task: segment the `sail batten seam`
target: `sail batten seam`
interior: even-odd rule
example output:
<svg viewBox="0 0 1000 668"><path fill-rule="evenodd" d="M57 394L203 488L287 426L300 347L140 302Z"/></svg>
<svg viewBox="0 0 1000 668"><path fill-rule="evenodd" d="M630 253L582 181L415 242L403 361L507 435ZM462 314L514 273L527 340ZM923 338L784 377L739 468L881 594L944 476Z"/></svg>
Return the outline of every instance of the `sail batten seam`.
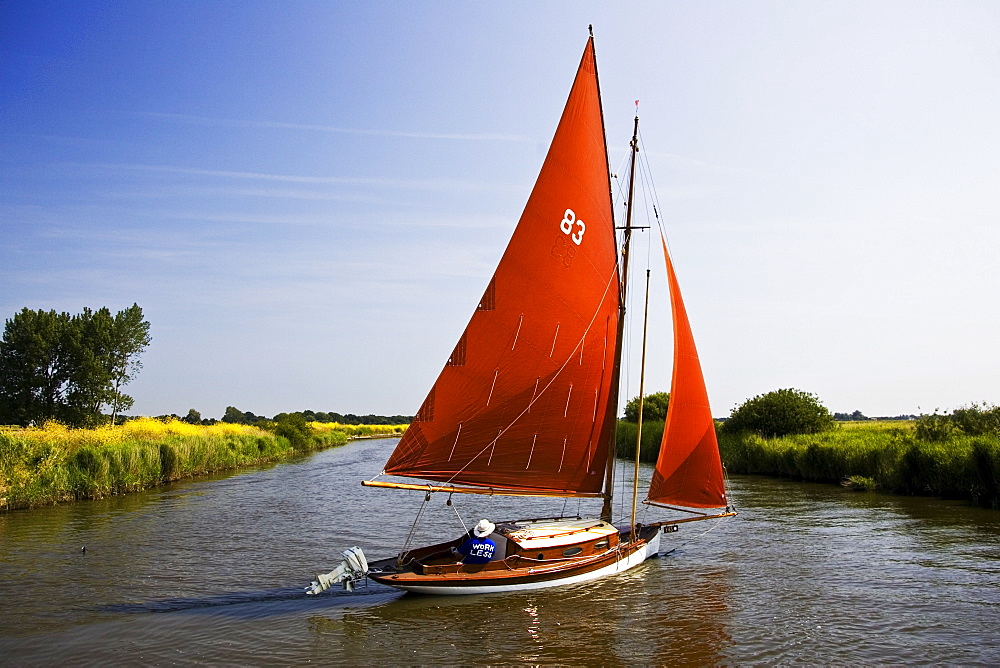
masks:
<svg viewBox="0 0 1000 668"><path fill-rule="evenodd" d="M523 322L524 317L522 313L519 317L518 325L515 333L513 342L511 347L511 351L513 351L516 345Z"/></svg>
<svg viewBox="0 0 1000 668"><path fill-rule="evenodd" d="M499 372L499 368L496 368L494 377L488 397L486 402L486 406L489 406L493 393L495 387Z"/></svg>
<svg viewBox="0 0 1000 668"><path fill-rule="evenodd" d="M458 428L454 442L451 451L449 455L448 461L451 461L453 456L462 430L463 422L459 422Z"/></svg>

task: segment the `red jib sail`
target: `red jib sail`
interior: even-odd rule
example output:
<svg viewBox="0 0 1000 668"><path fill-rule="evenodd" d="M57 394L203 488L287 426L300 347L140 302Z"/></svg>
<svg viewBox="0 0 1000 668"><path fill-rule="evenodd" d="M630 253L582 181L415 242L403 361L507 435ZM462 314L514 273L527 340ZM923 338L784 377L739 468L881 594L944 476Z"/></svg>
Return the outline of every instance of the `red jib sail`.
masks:
<svg viewBox="0 0 1000 668"><path fill-rule="evenodd" d="M600 493L615 415L616 394L612 391L619 310L619 280L605 138L592 37L586 47L570 95L534 188L501 261L469 323L440 374L384 469L387 474L482 487L571 495Z"/></svg>
<svg viewBox="0 0 1000 668"><path fill-rule="evenodd" d="M656 503L702 508L723 507L727 505L723 473L714 424L702 371L689 322L671 260L664 240L663 248L671 301L674 332L674 351L673 374L668 411L659 454L647 500Z"/></svg>

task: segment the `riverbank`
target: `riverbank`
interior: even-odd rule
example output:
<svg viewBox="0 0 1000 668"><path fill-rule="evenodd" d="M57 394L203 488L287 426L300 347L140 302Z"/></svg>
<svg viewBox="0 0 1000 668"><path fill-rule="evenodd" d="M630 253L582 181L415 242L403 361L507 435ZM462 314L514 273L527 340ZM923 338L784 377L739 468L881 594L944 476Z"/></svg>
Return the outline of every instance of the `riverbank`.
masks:
<svg viewBox="0 0 1000 668"><path fill-rule="evenodd" d="M285 459L306 452L342 445L352 438L370 437L379 433L390 435L401 433L406 426L342 425L331 423L310 423L307 438L286 437L281 431L230 423L194 425L176 420L165 421L141 417L118 426L107 426L91 429L72 429L54 423L38 428L0 427L0 510L22 509L74 500L100 498L137 491L175 480Z"/></svg>
<svg viewBox="0 0 1000 668"><path fill-rule="evenodd" d="M835 429L815 434L767 438L752 434L719 434L720 452L727 471L734 474L758 474L837 484L859 490L877 490L891 493L967 500L984 507L1000 509L1000 437L993 435L972 436L955 433L940 441L929 441L918 438L912 421L840 423ZM642 462L655 462L664 422L652 422L643 424ZM636 424L620 421L618 427L618 456L634 457Z"/></svg>
<svg viewBox="0 0 1000 668"><path fill-rule="evenodd" d="M1000 509L1000 437L993 435L974 436L955 434L946 440L933 442L919 439L911 428L843 427L835 430L809 435L800 435L769 439L750 434L720 436L720 449L729 473L759 473L819 482L838 483L857 489L968 500L985 507Z"/></svg>

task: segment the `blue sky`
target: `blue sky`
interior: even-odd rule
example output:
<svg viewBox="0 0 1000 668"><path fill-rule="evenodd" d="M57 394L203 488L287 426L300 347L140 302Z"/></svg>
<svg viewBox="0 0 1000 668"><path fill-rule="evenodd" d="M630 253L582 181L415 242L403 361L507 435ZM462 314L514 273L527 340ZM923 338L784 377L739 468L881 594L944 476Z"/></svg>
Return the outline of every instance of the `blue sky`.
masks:
<svg viewBox="0 0 1000 668"><path fill-rule="evenodd" d="M537 174L585 42L587 24L594 24L613 170L624 155L638 98L646 148L717 417L756 394L788 386L816 393L831 410L886 415L953 408L974 401L1000 402L1000 286L995 257L1000 241L1000 4L993 2L676 2L610 3L48 2L8 0L0 8L0 316L7 319L23 307L79 312L84 306L120 309L138 302L151 324L152 342L131 392L137 413L221 415L227 405L265 415L300 409L412 415L454 345L494 268ZM652 352L647 390L669 389L669 346ZM667 325L656 313L653 334Z"/></svg>

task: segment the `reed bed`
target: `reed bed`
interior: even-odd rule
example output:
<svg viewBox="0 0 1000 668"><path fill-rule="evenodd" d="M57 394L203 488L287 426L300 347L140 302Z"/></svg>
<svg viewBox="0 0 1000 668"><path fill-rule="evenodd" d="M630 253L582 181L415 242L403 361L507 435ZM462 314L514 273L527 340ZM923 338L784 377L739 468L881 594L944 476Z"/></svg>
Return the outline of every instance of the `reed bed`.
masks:
<svg viewBox="0 0 1000 668"><path fill-rule="evenodd" d="M24 508L70 500L103 497L140 490L173 480L277 460L302 452L347 443L348 434L335 430L316 430L303 446L294 447L288 439L273 431L247 425L221 423L205 426L193 425L176 420L163 421L150 418L139 418L118 426L104 426L91 429L73 429L53 422L37 428L0 427L0 509Z"/></svg>
<svg viewBox="0 0 1000 668"><path fill-rule="evenodd" d="M970 500L982 506L1000 509L1000 435L970 435L953 432L943 441L919 439L915 421L862 421L839 423L834 429L815 434L767 438L751 433L729 434L720 429L719 444L723 462L730 473L759 474L838 484L857 490L880 490L885 492ZM640 461L653 463L657 459L664 422L644 422ZM618 457L631 459L635 456L636 423L618 421L616 452Z"/></svg>
<svg viewBox="0 0 1000 668"><path fill-rule="evenodd" d="M850 488L970 500L985 507L1000 508L1000 436L956 434L944 441L932 442L917 438L911 423L888 427L884 422L871 425L853 425L811 435L799 435L768 439L754 434L720 434L720 450L728 472L773 475L820 482L840 483Z"/></svg>
<svg viewBox="0 0 1000 668"><path fill-rule="evenodd" d="M642 442L640 450L640 462L655 463L658 457L665 421L643 421L642 430ZM638 427L637 423L619 420L617 425L616 442L616 457L634 461Z"/></svg>

